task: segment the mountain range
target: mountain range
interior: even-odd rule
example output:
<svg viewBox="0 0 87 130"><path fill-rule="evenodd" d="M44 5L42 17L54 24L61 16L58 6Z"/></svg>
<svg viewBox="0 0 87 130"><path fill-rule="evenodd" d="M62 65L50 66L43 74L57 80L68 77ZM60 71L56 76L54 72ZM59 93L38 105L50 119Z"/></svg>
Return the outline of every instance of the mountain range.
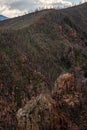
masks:
<svg viewBox="0 0 87 130"><path fill-rule="evenodd" d="M22 16L16 18L10 19L4 21L0 21L0 81L1 101L0 99L1 107L0 115L1 125L1 130L7 130L11 129L18 130L76 130L86 130L87 126L87 110L86 112L87 104L87 3L80 5L61 10L53 9L49 9L38 11Z"/></svg>
<svg viewBox="0 0 87 130"><path fill-rule="evenodd" d="M0 15L0 21L2 21L8 19L6 16Z"/></svg>

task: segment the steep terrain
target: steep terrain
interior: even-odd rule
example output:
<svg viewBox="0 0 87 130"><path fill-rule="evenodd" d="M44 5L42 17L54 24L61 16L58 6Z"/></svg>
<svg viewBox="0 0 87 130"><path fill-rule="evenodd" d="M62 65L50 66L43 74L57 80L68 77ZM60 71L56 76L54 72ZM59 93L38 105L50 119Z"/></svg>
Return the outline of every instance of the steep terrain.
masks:
<svg viewBox="0 0 87 130"><path fill-rule="evenodd" d="M55 95L56 91L59 94L63 90L62 86L66 86L63 83L60 85L62 90L54 86L56 80L58 76L62 73L70 72L70 73L74 74L75 81L74 82L74 87L76 86L78 89L74 92L69 89L69 93L65 94L60 101L65 105L63 106L59 105L58 107L62 107L61 112L64 117L64 123L67 117L67 124L70 121L71 126L76 125L76 129L86 130L87 126L86 120L87 116L86 111L86 96L80 96L87 94L86 88L87 84L86 80L87 76L87 3L78 6L66 9L58 10L53 9L47 10L38 11L21 17L10 19L4 21L0 21L0 92L1 90L0 101L1 105L0 110L0 116L1 130L6 129L4 130L13 129L11 128L17 129L18 124L16 116L17 111L22 107L24 107L27 102L32 103L37 100L41 100L40 105L41 107L41 101L46 102L44 100L44 96L39 97L40 94L44 95L45 94L50 95L52 99L47 100L47 106L48 103L53 104L52 102L56 102L56 104L60 104L56 100L60 100ZM76 100L77 108L73 110L69 104L73 104L71 100ZM78 97L80 97L81 101L84 105L84 107L78 107ZM80 91L83 85L83 80L84 82L85 89L83 93L78 91ZM74 110L78 111L77 116L78 118L74 117ZM45 127L45 123L44 121L45 130L51 129L51 124L48 123L49 129ZM57 120L59 124L61 130L62 130L62 126L59 120ZM39 108L35 105L36 106L34 110L39 112ZM56 109L52 107L53 113L56 113ZM73 78L69 86L73 86L72 84ZM48 109L44 107L40 110ZM48 108L49 116L51 113ZM65 129L69 129L67 125ZM37 119L38 119L38 115L36 112ZM37 123L34 119L34 121L37 126ZM64 92L67 92L66 88ZM66 99L70 97L70 100ZM48 118L47 116L43 119ZM55 129L58 130L57 126ZM42 114L45 116L45 113ZM68 81L64 81L65 83ZM63 113L68 113L66 114ZM30 115L33 116L35 115ZM68 106L67 105L68 102Z"/></svg>

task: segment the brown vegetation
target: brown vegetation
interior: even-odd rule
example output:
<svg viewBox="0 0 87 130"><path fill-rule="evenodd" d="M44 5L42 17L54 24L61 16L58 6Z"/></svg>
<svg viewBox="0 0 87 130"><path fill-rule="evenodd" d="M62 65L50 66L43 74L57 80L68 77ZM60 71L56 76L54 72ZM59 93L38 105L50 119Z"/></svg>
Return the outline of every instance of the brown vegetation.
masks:
<svg viewBox="0 0 87 130"><path fill-rule="evenodd" d="M87 90L86 88L87 84L87 24L87 3L84 4L79 6L66 9L62 10L57 10L53 9L40 11L25 15L25 16L12 19L0 22L0 130L8 130L17 129L18 124L16 116L17 111L21 108L23 109L25 105L28 101L33 103L36 99L40 98L40 94L42 95L40 101L41 99L40 105L42 106L44 96L46 94L50 96L50 100L52 100L51 105L51 109L53 113L55 118L51 118L51 113L48 108L48 112L50 116L51 122L47 124L47 129L46 124L44 119L43 125L47 130L51 129L52 122L56 128L54 129L59 129L59 127L66 126L65 130L68 128L67 125L70 122L72 129L77 129L86 130L87 126L86 120L87 116L86 110L87 106L86 100ZM57 110L53 104L54 101L58 106L58 112L60 109L60 118ZM39 111L38 105L35 109L36 118L39 116L36 113L37 109ZM43 113L45 119L49 116L45 113ZM49 104L49 100L47 97L47 105ZM36 127L38 126L35 119ZM59 78L60 73L65 75L61 75ZM67 124L62 126L62 123ZM61 118L62 121L58 121ZM40 119L42 120L43 115ZM53 93L51 96L51 92Z"/></svg>

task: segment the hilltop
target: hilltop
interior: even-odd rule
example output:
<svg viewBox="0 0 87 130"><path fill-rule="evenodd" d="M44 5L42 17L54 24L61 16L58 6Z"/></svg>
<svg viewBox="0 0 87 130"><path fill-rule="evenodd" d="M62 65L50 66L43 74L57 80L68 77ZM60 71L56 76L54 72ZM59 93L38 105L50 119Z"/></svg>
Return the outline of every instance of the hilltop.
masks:
<svg viewBox="0 0 87 130"><path fill-rule="evenodd" d="M47 94L51 96L55 97L52 102L47 99L47 104L52 103L56 99L54 91L52 96L52 92L54 89L56 79L57 80L58 76L65 73L69 73L74 74L75 79L74 83L79 88L74 92L74 97L78 91L80 96L80 90L82 87L82 83L83 79L86 82L87 74L87 3L81 5L65 9L60 10L52 9L39 11L19 17L2 21L0 21L0 76L1 106L1 114L0 112L1 120L1 125L4 130L7 126L9 130L12 127L11 120L13 121L13 125L16 126L17 124L16 114L19 109L23 107L23 109L25 105L29 100L32 102L36 100L40 94ZM67 118L67 123L69 123L68 120L70 120L70 124L76 124L80 129L85 130L87 124L85 123L86 119L85 115L80 119L73 116L72 114L74 110L68 106L67 110L71 110L71 115L69 114ZM79 117L78 114L81 115L80 111L86 113L85 108L78 109L77 117ZM64 119L64 123L66 118L64 109L61 109L61 114L63 111ZM57 110L52 107L52 110L55 114ZM81 98L81 102L85 102L85 98ZM36 110L38 109L38 105L35 109ZM82 120L84 123L80 124ZM48 109L49 115L51 114ZM63 99L60 100L63 102ZM42 101L42 95L41 98ZM41 107L41 101L40 104Z"/></svg>

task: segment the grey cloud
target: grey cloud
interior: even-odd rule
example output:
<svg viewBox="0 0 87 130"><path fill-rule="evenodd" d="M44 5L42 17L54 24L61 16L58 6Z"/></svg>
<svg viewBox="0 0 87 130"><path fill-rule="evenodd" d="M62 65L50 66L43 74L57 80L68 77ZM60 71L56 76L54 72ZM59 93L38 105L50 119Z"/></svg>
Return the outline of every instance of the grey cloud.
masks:
<svg viewBox="0 0 87 130"><path fill-rule="evenodd" d="M37 1L34 0L32 1L25 0L27 1L20 0L22 1L17 1L10 4L9 3L10 9L14 9L25 10L23 9L31 10L39 7L40 5L41 4Z"/></svg>
<svg viewBox="0 0 87 130"><path fill-rule="evenodd" d="M29 11L33 11L38 8L41 7L41 8L44 7L54 7L61 6L59 7L70 6L71 4L72 3L67 0L11 0L13 1L9 0L0 0L0 13L1 13L10 17L14 17L18 15L23 15L24 12L27 11L25 12ZM3 7L6 7L4 8L3 9L2 11L2 6ZM13 16L12 14L13 12Z"/></svg>

